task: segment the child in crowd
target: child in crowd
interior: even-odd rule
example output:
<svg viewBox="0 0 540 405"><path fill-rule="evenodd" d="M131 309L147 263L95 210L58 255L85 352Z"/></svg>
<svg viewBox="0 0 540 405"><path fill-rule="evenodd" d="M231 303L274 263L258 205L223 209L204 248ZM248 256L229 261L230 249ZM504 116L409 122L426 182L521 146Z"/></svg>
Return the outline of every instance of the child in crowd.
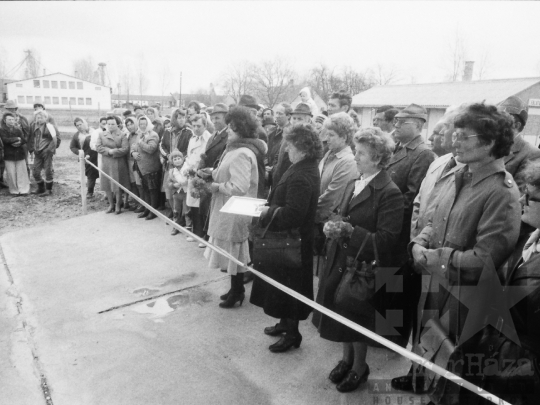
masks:
<svg viewBox="0 0 540 405"><path fill-rule="evenodd" d="M173 166L169 171L169 178L168 176L169 185L172 191L173 209L173 220L181 226L186 226L186 217L185 217L187 209L186 202L186 196L188 177L183 168L185 160L183 155L180 151L176 150L169 155L169 161ZM180 231L173 227L171 235L176 235Z"/></svg>

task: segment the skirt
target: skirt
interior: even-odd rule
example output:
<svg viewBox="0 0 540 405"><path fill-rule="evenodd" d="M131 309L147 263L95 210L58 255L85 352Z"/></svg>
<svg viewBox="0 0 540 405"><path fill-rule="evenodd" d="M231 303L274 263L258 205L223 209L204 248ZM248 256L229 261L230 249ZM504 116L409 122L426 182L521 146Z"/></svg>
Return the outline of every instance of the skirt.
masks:
<svg viewBox="0 0 540 405"><path fill-rule="evenodd" d="M211 237L208 242L226 251L234 257L247 265L250 261L248 240L241 242L232 242ZM222 255L207 247L204 255L206 259L209 259L209 268L214 268L227 269L227 273L231 275L235 275L238 273L243 273L248 270L244 267L240 267L235 263L231 261Z"/></svg>

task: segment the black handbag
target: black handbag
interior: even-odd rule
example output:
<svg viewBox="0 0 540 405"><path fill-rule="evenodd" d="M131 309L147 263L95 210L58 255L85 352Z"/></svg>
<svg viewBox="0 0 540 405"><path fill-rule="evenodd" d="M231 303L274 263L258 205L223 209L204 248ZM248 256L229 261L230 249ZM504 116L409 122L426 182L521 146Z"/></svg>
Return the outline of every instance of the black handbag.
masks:
<svg viewBox="0 0 540 405"><path fill-rule="evenodd" d="M298 230L276 231L268 231L270 226L280 208L278 207L274 212L267 226L263 228L256 224L253 230L253 264L256 269L272 267L273 268L298 268L302 266L301 253L301 238Z"/></svg>
<svg viewBox="0 0 540 405"><path fill-rule="evenodd" d="M368 233L363 241L355 258L347 257L347 262L346 269L336 290L334 298L334 304L337 309L355 313L360 316L364 315L368 317L372 316L373 308L370 302L376 291L376 287L375 278L379 264L379 260L375 240L375 235ZM366 245L369 239L372 239L375 255L375 260L369 263L363 262L358 264L358 257Z"/></svg>

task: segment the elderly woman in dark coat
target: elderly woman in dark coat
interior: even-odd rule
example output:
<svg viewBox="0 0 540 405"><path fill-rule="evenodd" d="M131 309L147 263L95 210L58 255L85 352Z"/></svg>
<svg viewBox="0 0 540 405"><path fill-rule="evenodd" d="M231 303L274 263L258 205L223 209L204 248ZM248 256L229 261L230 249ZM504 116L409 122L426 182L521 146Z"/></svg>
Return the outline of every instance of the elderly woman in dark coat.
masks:
<svg viewBox="0 0 540 405"><path fill-rule="evenodd" d="M120 128L121 122L121 118L114 116L107 116L107 131L100 133L96 143L96 149L98 153L102 155L102 171L107 174L123 186L129 189L130 185L130 181L128 165L126 157L129 151L129 146L127 137ZM116 214L121 214L121 200L122 192L119 186L112 182L106 176L102 176L100 182L101 190L106 192L110 207L106 213L111 213L115 211L113 194L116 194Z"/></svg>
<svg viewBox="0 0 540 405"><path fill-rule="evenodd" d="M325 226L324 231L330 239L327 255L327 264L324 272L321 276L317 299L318 303L375 332L376 309L366 302L364 306L353 312L348 308L338 307L335 303L336 290L350 263L358 269L379 259L379 267L390 267L398 265L394 251L402 227L403 209L403 196L385 169L395 147L393 140L378 128L365 128L354 135L356 167L361 176L356 180L352 180L346 187L340 209L342 216L334 216ZM366 381L370 371L366 362L367 348L375 342L330 318L317 312L313 316L313 323L317 327L322 338L337 342L343 342L343 358L328 376L332 382L337 384L337 391L344 392L355 390L361 383ZM339 235L329 232L333 225L339 225L341 230ZM367 242L361 252L359 248L367 238ZM357 261L353 259L358 256Z"/></svg>
<svg viewBox="0 0 540 405"><path fill-rule="evenodd" d="M417 354L428 357L443 368L449 366L449 357L444 353L438 354L440 339L433 339L430 330L439 329L445 338L461 347L453 355L454 364L465 361L464 370L468 368L467 362L471 343L475 340L462 332L470 332L470 328L464 330L465 320L470 325L482 325L491 305L490 291L481 288L499 277L496 272L513 250L519 236L521 208L519 204L519 191L512 176L505 169L503 157L509 154L513 142L512 119L508 114L500 111L495 106L482 104L469 105L455 118L453 138L457 161L466 165L454 174L454 182L444 189L430 221L419 235L411 241L409 248L413 256L416 269L421 269L428 275L423 278L424 287L418 308L418 319L422 320L413 349ZM447 403L445 399L453 398L449 392L459 387L455 384L447 384L447 380L426 369L419 369L421 379L416 379L416 388L431 390L430 398L434 404ZM474 303L474 310L465 315L462 305ZM473 285L479 288L459 288Z"/></svg>
<svg viewBox="0 0 540 405"><path fill-rule="evenodd" d="M269 207L263 210L260 220L262 226L266 226L273 216L275 211L279 208L270 226L270 230L281 231L299 229L302 241L301 248L302 267L298 268L278 268L272 265L262 266L259 270L275 280L296 291L308 298L313 300L313 257L312 252L314 240L313 229L319 193L320 179L317 163L322 155L322 146L314 127L310 124L301 123L294 126L284 139L287 143L288 154L292 164L272 191L268 199ZM307 319L312 308L256 277L252 290L250 302L263 308L265 313L281 320L277 325L265 328L264 333L271 336L278 336L284 333L280 340L269 347L271 352L282 352L301 345L302 337L298 329L299 321Z"/></svg>
<svg viewBox="0 0 540 405"><path fill-rule="evenodd" d="M78 156L80 150L83 150L86 158L97 167L98 165L98 153L90 148L91 135L91 130L86 121L80 117L75 117L74 124L78 131L73 136L70 145L70 149L74 154ZM99 178L99 171L94 167L85 161L85 174L87 178L87 198L92 198L94 195L94 189L97 178Z"/></svg>
<svg viewBox="0 0 540 405"><path fill-rule="evenodd" d="M20 128L16 126L16 119L15 114L6 111L3 115L0 125L0 144L4 144L4 150L0 149L0 163L5 159L6 175L6 179L10 194L17 196L22 195L27 195L30 190L30 184L25 159L26 153L23 145L27 143L23 132ZM0 181L2 176L3 169L0 165Z"/></svg>

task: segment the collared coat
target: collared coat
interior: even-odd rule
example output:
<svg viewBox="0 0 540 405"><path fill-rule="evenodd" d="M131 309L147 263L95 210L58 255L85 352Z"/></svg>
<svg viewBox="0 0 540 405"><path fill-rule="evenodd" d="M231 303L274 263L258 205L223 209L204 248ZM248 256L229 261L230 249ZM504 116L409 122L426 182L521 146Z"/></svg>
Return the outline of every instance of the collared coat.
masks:
<svg viewBox="0 0 540 405"><path fill-rule="evenodd" d="M404 146L393 155L388 164L387 170L393 181L401 191L404 197L404 214L403 225L397 254L400 255L402 262L407 259L406 247L410 239L410 225L413 207L413 202L420 188L422 182L430 165L437 157L427 146L420 135Z"/></svg>
<svg viewBox="0 0 540 405"><path fill-rule="evenodd" d="M6 126L0 127L0 138L4 145L4 160L9 161L17 161L24 160L26 155L25 150L22 145L26 144L26 139L23 132L20 128L16 127L10 128ZM11 145L17 142L17 137L20 141L21 145L17 147Z"/></svg>
<svg viewBox="0 0 540 405"><path fill-rule="evenodd" d="M437 205L438 198L442 195L443 190L446 188L448 183L452 181L454 173L465 165L457 161L454 167L443 174L445 167L453 156L451 152L436 159L429 167L425 177L421 185L419 192L415 198L413 204L413 209L411 223L411 240L415 238L427 225Z"/></svg>
<svg viewBox="0 0 540 405"><path fill-rule="evenodd" d="M317 302L329 309L338 313L355 322L375 331L375 322L376 310L372 308L372 316L367 318L353 313L337 310L334 303L336 290L346 269L347 256L355 258L366 236L370 233L374 234L381 267L395 267L399 265L397 258L393 253L401 231L403 216L403 196L386 171L382 169L366 186L357 196L353 197L355 181L351 181L347 186L341 202L342 216L355 228L350 238L330 239L327 251L326 267L320 278ZM371 341L351 329L316 311L313 317L313 324L317 327L322 338L336 342ZM371 262L376 259L373 244L369 240L358 258L358 263Z"/></svg>
<svg viewBox="0 0 540 405"><path fill-rule="evenodd" d="M321 186L316 219L316 223L326 222L330 216L342 202L343 197L347 184L358 177L358 173L353 153L350 146L347 146L335 155L330 151L327 152L319 164L319 170L321 177Z"/></svg>
<svg viewBox="0 0 540 405"><path fill-rule="evenodd" d="M179 150L184 156L187 156L187 151L190 139L193 135L193 130L189 127L185 126L180 129L174 127L165 131L160 143L160 149L161 157L166 161L170 153L175 150ZM167 167L172 168L166 165L164 165ZM174 145L170 144L174 143Z"/></svg>
<svg viewBox="0 0 540 405"><path fill-rule="evenodd" d="M129 146L127 138L125 134L119 131L113 135L108 131L100 132L96 144L96 149L98 153L102 155L102 163L101 170L125 187L130 189L130 181L128 165L126 156L129 152ZM102 191L109 192L116 192L120 189L116 184L112 182L105 176L100 176L100 187ZM112 156L108 153L112 150Z"/></svg>
<svg viewBox="0 0 540 405"><path fill-rule="evenodd" d="M80 134L78 130L72 137L70 145L70 149L74 154L78 156L81 149L84 151L85 158L87 155L89 161L96 166L98 166L98 153L90 148L91 135L90 133L86 136L82 146L80 143L79 136ZM99 171L95 168L85 161L85 175L90 178L95 178L96 180L99 176Z"/></svg>
<svg viewBox="0 0 540 405"><path fill-rule="evenodd" d="M144 176L151 173L159 172L161 168L161 164L159 158L158 146L159 144L159 137L157 133L152 131L139 135L139 139L131 144L131 153L136 152L140 153L141 158L137 161L137 165L142 175Z"/></svg>
<svg viewBox="0 0 540 405"><path fill-rule="evenodd" d="M228 136L226 128L221 131L216 133L211 137L207 143L205 153L206 157L205 162L205 168L216 168L220 158L224 151L227 143Z"/></svg>
<svg viewBox="0 0 540 405"><path fill-rule="evenodd" d="M520 175L529 160L540 157L540 150L525 140L521 134L518 134L515 138L509 154L504 159L506 171L510 173L514 178L520 190L524 183L524 182Z"/></svg>
<svg viewBox="0 0 540 405"><path fill-rule="evenodd" d="M504 160L500 158L485 165L473 173L468 172L468 165L454 173L454 180L443 190L431 221L410 244L417 243L427 248L425 255L427 260L426 269L428 276L422 278L422 293L418 307L418 319L424 322L431 318L438 319L444 332L454 343L457 335L461 335L466 320L473 325L483 325L485 312L481 310L482 306L489 305L488 297L479 297L476 288L458 288L458 269L462 286L476 285L481 277L498 277L496 271L511 253L518 239L521 213L518 188L513 178L504 168ZM458 300L449 297L458 297L461 303L475 303L475 313L483 319L475 319L462 315L457 319ZM420 355L439 348L427 347L416 341L413 350ZM426 385L438 380L438 376L428 373L425 381ZM424 329L417 325L417 338L423 334ZM447 364L438 364L444 368Z"/></svg>
<svg viewBox="0 0 540 405"><path fill-rule="evenodd" d="M270 265L257 269L270 277L303 295L309 299L313 299L313 245L314 239L313 228L319 194L320 180L316 159L305 159L295 164L291 165L271 192L268 200L270 207L265 217L260 219L263 227L272 217L275 210L281 207L271 225L269 230L280 231L292 229L299 229L301 240L301 268L283 269ZM263 308L266 314L275 318L287 318L297 320L305 320L311 312L311 308L256 277L254 281L250 299L250 303Z"/></svg>

